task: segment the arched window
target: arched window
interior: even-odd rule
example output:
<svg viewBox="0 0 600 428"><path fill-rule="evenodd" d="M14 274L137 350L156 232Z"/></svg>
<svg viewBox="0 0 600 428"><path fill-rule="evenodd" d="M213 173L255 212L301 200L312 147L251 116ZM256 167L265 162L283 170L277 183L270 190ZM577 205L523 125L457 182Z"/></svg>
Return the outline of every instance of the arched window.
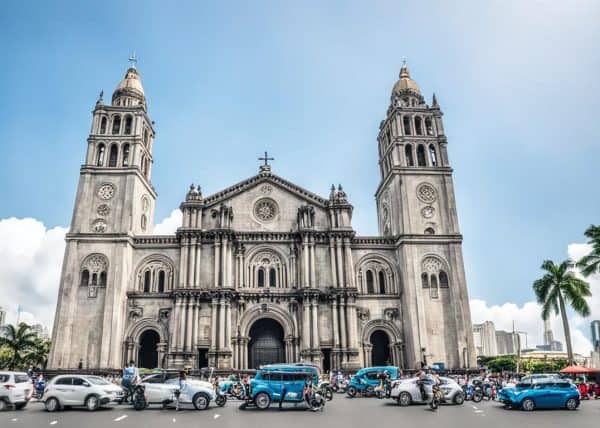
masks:
<svg viewBox="0 0 600 428"><path fill-rule="evenodd" d="M98 283L98 278L96 273L93 273L92 278L91 284L92 286L96 286Z"/></svg>
<svg viewBox="0 0 600 428"><path fill-rule="evenodd" d="M434 135L433 127L431 118L429 117L428 116L425 120L425 124L427 135Z"/></svg>
<svg viewBox="0 0 600 428"><path fill-rule="evenodd" d="M105 152L105 145L101 143L101 144L98 145L97 151L96 162L96 166L103 166L104 162Z"/></svg>
<svg viewBox="0 0 600 428"><path fill-rule="evenodd" d="M423 167L427 165L426 164L425 148L423 145L419 145L417 148L417 163L419 167Z"/></svg>
<svg viewBox="0 0 600 428"><path fill-rule="evenodd" d="M159 293L163 293L165 290L165 272L162 270L159 271L158 280L158 291Z"/></svg>
<svg viewBox="0 0 600 428"><path fill-rule="evenodd" d="M125 120L124 133L126 135L130 135L132 132L132 116L128 115Z"/></svg>
<svg viewBox="0 0 600 428"><path fill-rule="evenodd" d="M142 171L143 175L147 177L148 167L148 163L146 158L144 157L143 156L142 165Z"/></svg>
<svg viewBox="0 0 600 428"><path fill-rule="evenodd" d="M143 139L144 145L146 145L147 147L148 141L148 130L146 129L144 129Z"/></svg>
<svg viewBox="0 0 600 428"><path fill-rule="evenodd" d="M119 115L115 115L113 119L112 134L117 134L120 132L121 122L121 118Z"/></svg>
<svg viewBox="0 0 600 428"><path fill-rule="evenodd" d="M421 117L417 116L415 118L415 125L416 135L423 135L422 121Z"/></svg>
<svg viewBox="0 0 600 428"><path fill-rule="evenodd" d="M449 282L447 274L446 275L445 271L440 271L439 276L439 284L440 288L448 288L449 286Z"/></svg>
<svg viewBox="0 0 600 428"><path fill-rule="evenodd" d="M105 273L104 271L100 273L99 282L99 286L101 287L105 287L106 285L106 276L107 278L106 271Z"/></svg>
<svg viewBox="0 0 600 428"><path fill-rule="evenodd" d="M405 135L410 135L412 134L411 129L410 119L408 116L404 116L403 119L404 136Z"/></svg>
<svg viewBox="0 0 600 428"><path fill-rule="evenodd" d="M429 278L427 274L428 273L422 273L421 277L422 285L423 288L429 288Z"/></svg>
<svg viewBox="0 0 600 428"><path fill-rule="evenodd" d="M386 288L385 275L384 271L379 271L378 277L379 281L379 293L382 294L386 294Z"/></svg>
<svg viewBox="0 0 600 428"><path fill-rule="evenodd" d="M435 234L435 230L433 228L429 227L425 229L424 234L429 235L433 235Z"/></svg>
<svg viewBox="0 0 600 428"><path fill-rule="evenodd" d="M430 162L433 167L437 166L437 155L435 146L432 143L429 147Z"/></svg>
<svg viewBox="0 0 600 428"><path fill-rule="evenodd" d="M100 134L104 134L106 133L107 125L107 119L106 117L102 117L100 125Z"/></svg>
<svg viewBox="0 0 600 428"><path fill-rule="evenodd" d="M414 166L413 151L412 145L411 144L407 144L405 147L405 154L406 158L407 166L412 167Z"/></svg>
<svg viewBox="0 0 600 428"><path fill-rule="evenodd" d="M151 273L150 271L146 271L144 274L143 291L143 292L147 293L150 292L151 282Z"/></svg>
<svg viewBox="0 0 600 428"><path fill-rule="evenodd" d="M117 166L118 152L118 147L116 144L112 144L110 149L109 162L109 167L115 167Z"/></svg>
<svg viewBox="0 0 600 428"><path fill-rule="evenodd" d="M129 163L129 158L130 146L129 144L125 144L123 145L122 154L122 166L126 167Z"/></svg>
<svg viewBox="0 0 600 428"><path fill-rule="evenodd" d="M432 299L437 299L439 296L438 283L437 276L433 274L431 276L431 280L430 295Z"/></svg>
<svg viewBox="0 0 600 428"><path fill-rule="evenodd" d="M374 294L374 280L373 273L371 270L367 270L366 275L367 289L367 293L370 294Z"/></svg>
<svg viewBox="0 0 600 428"><path fill-rule="evenodd" d="M257 286L260 287L264 287L265 285L265 273L264 268L259 268L258 273Z"/></svg>
<svg viewBox="0 0 600 428"><path fill-rule="evenodd" d="M270 268L269 273L269 286L274 288L275 286L276 288L276 271L274 268Z"/></svg>
<svg viewBox="0 0 600 428"><path fill-rule="evenodd" d="M141 224L140 224L142 231L144 231L145 233L147 226L147 220L146 215L143 214L141 217Z"/></svg>
<svg viewBox="0 0 600 428"><path fill-rule="evenodd" d="M89 271L86 269L84 269L81 273L80 287L81 286L88 286L89 282Z"/></svg>

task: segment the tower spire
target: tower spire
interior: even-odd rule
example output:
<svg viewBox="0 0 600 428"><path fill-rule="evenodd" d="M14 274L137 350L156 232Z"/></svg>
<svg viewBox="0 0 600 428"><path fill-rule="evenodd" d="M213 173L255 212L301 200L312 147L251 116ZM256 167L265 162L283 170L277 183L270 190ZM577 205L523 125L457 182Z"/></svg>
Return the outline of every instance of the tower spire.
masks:
<svg viewBox="0 0 600 428"><path fill-rule="evenodd" d="M137 69L136 68L136 66L138 59L137 59L135 51L130 56L128 59L128 60L131 64L131 68Z"/></svg>

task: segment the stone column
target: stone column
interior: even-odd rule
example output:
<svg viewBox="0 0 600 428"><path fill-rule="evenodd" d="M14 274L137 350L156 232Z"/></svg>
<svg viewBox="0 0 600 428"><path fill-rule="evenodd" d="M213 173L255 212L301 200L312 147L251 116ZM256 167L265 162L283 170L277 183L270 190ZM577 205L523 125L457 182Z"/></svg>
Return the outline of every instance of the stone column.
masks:
<svg viewBox="0 0 600 428"><path fill-rule="evenodd" d="M330 258L332 277L332 287L338 287L337 272L335 260L334 238L330 237L329 244L330 254Z"/></svg>
<svg viewBox="0 0 600 428"><path fill-rule="evenodd" d="M335 295L332 300L332 320L333 324L332 328L333 334L333 344L334 348L339 348L340 344L339 337L340 331L339 333L338 316L338 307L337 298Z"/></svg>
<svg viewBox="0 0 600 428"><path fill-rule="evenodd" d="M308 271L309 259L308 251L308 247L306 241L306 237L303 237L302 247L303 263L303 270L302 268L303 276L303 284L305 288L308 288L310 283L310 279Z"/></svg>
<svg viewBox="0 0 600 428"><path fill-rule="evenodd" d="M341 238L337 236L336 241L336 246L337 260L336 264L337 268L337 273L338 287L345 287L343 269L342 270L343 264L342 266L343 262L341 246Z"/></svg>
<svg viewBox="0 0 600 428"><path fill-rule="evenodd" d="M182 248L183 269L180 273L180 274L182 278L182 285L185 289L186 288L189 281L188 274L188 267L189 245L189 239L187 236L184 240Z"/></svg>
<svg viewBox="0 0 600 428"><path fill-rule="evenodd" d="M311 287L315 287L317 286L316 279L315 258L315 240L314 236L310 236L310 248L309 246L310 252L310 285Z"/></svg>
<svg viewBox="0 0 600 428"><path fill-rule="evenodd" d="M318 324L318 297L315 296L311 305L312 307L312 332L311 349L319 349L320 343Z"/></svg>
<svg viewBox="0 0 600 428"><path fill-rule="evenodd" d="M219 282L220 276L220 248L219 235L215 236L214 249L214 288L218 288L220 285L220 280Z"/></svg>
<svg viewBox="0 0 600 428"><path fill-rule="evenodd" d="M187 299L186 295L181 297L182 302L181 303L181 307L179 319L178 344L178 350L185 351L185 333L186 329L187 311Z"/></svg>
<svg viewBox="0 0 600 428"><path fill-rule="evenodd" d="M224 348L227 349L231 349L231 303L229 298L228 297L225 301L225 339Z"/></svg>
<svg viewBox="0 0 600 428"><path fill-rule="evenodd" d="M191 345L191 351L195 352L197 346L198 340L199 317L199 307L200 303L197 297L194 297L193 316L192 340Z"/></svg>
<svg viewBox="0 0 600 428"><path fill-rule="evenodd" d="M348 346L351 348L358 348L357 333L357 320L356 309L355 296L350 296L348 302L347 308L348 314L348 321L349 325L347 327L349 333Z"/></svg>
<svg viewBox="0 0 600 428"><path fill-rule="evenodd" d="M212 307L211 314L211 342L210 346L211 350L217 350L217 324L218 302L218 298L213 298L211 303Z"/></svg>
<svg viewBox="0 0 600 428"><path fill-rule="evenodd" d="M226 346L225 341L225 300L221 296L219 304L219 328L218 326L219 334L218 349L221 351L225 349Z"/></svg>
<svg viewBox="0 0 600 428"><path fill-rule="evenodd" d="M346 307L344 297L342 297L340 303L339 307L340 321L340 330L341 346L344 351L347 347L347 342L346 337L347 339L346 318Z"/></svg>
<svg viewBox="0 0 600 428"><path fill-rule="evenodd" d="M354 267L352 258L351 247L351 241L349 237L344 238L344 244L346 264L345 268L346 270L346 278L347 286L352 288L356 288L355 282Z"/></svg>
<svg viewBox="0 0 600 428"><path fill-rule="evenodd" d="M179 347L178 342L178 336L180 317L180 299L175 293L174 300L174 308L171 320L171 342L170 340L171 346L171 351L177 351Z"/></svg>
<svg viewBox="0 0 600 428"><path fill-rule="evenodd" d="M187 311L186 328L186 343L185 350L190 351L192 347L193 320L194 304L192 296L189 296L188 299Z"/></svg>
<svg viewBox="0 0 600 428"><path fill-rule="evenodd" d="M195 276L194 287L197 288L200 286L201 263L201 251L202 245L201 240L201 236L198 236L196 249L195 266Z"/></svg>
<svg viewBox="0 0 600 428"><path fill-rule="evenodd" d="M193 286L195 285L196 281L195 275L196 269L195 270L196 258L196 237L191 237L189 245L189 252L190 258L189 256L188 275L188 283Z"/></svg>
<svg viewBox="0 0 600 428"><path fill-rule="evenodd" d="M305 296L303 302L303 309L302 332L302 346L303 350L310 349L310 305L308 296Z"/></svg>
<svg viewBox="0 0 600 428"><path fill-rule="evenodd" d="M185 277L184 273L186 269L184 254L185 252L185 236L182 236L181 240L180 255L179 277L179 288L184 288L185 286Z"/></svg>
<svg viewBox="0 0 600 428"><path fill-rule="evenodd" d="M228 237L224 234L222 238L221 255L221 279L220 286L225 287L229 286L228 279L228 259L227 257L229 244L228 243Z"/></svg>

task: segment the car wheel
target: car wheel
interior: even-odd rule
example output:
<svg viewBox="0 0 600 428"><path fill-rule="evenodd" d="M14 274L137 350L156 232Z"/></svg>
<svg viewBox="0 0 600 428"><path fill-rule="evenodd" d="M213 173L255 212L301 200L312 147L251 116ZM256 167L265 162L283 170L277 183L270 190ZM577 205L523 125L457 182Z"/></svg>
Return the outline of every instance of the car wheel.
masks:
<svg viewBox="0 0 600 428"><path fill-rule="evenodd" d="M522 402L521 406L524 411L531 411L535 409L535 403L532 399L528 398L527 398Z"/></svg>
<svg viewBox="0 0 600 428"><path fill-rule="evenodd" d="M45 407L46 411L50 412L54 412L58 410L59 410L60 406L58 399L52 397L52 398L47 399L45 403Z"/></svg>
<svg viewBox="0 0 600 428"><path fill-rule="evenodd" d="M17 410L21 410L25 408L27 404L27 402L23 403L15 404L15 409Z"/></svg>
<svg viewBox="0 0 600 428"><path fill-rule="evenodd" d="M356 396L357 390L354 386L349 386L347 390L347 395L352 398Z"/></svg>
<svg viewBox="0 0 600 428"><path fill-rule="evenodd" d="M254 400L256 405L258 409L262 410L266 410L270 405L271 399L269 395L266 393L262 392L257 394Z"/></svg>
<svg viewBox="0 0 600 428"><path fill-rule="evenodd" d="M8 407L6 401L4 399L0 399L0 411L5 411L7 408Z"/></svg>
<svg viewBox="0 0 600 428"><path fill-rule="evenodd" d="M202 393L197 393L193 398L193 404L196 410L205 410L208 408L210 401L209 397L207 394L200 392Z"/></svg>
<svg viewBox="0 0 600 428"><path fill-rule="evenodd" d="M400 406L407 406L411 404L412 400L411 396L408 392L404 391L403 393L402 391L398 397L397 401Z"/></svg>
<svg viewBox="0 0 600 428"><path fill-rule="evenodd" d="M100 401L98 397L94 395L90 395L85 401L85 406L88 411L93 411L97 410L100 406Z"/></svg>
<svg viewBox="0 0 600 428"><path fill-rule="evenodd" d="M569 410L576 410L578 406L578 403L576 399L575 398L571 398L567 400L566 404L566 408Z"/></svg>
<svg viewBox="0 0 600 428"><path fill-rule="evenodd" d="M456 393L453 399L453 403L456 405L462 405L464 402L464 394L461 392L457 392L459 393Z"/></svg>

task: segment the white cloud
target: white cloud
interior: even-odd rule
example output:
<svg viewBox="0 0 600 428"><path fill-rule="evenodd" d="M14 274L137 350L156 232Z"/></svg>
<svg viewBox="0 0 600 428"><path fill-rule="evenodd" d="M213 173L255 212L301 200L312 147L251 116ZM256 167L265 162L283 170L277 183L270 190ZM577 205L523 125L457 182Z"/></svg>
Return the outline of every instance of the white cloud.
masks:
<svg viewBox="0 0 600 428"><path fill-rule="evenodd" d="M17 305L21 306L20 320L31 323L39 322L51 328L53 320L58 289L63 255L65 246L64 237L67 229L62 227L47 229L42 222L31 218L18 219L12 218L0 220L0 289L3 298L1 304L7 312L7 322L15 322Z"/></svg>
<svg viewBox="0 0 600 428"><path fill-rule="evenodd" d="M176 209L171 212L172 213L161 222L156 225L153 231L153 235L170 235L175 234L177 228L181 226L182 222L182 213L180 209Z"/></svg>
<svg viewBox="0 0 600 428"><path fill-rule="evenodd" d="M511 332L514 320L516 330L528 332L528 346L533 347L539 344L543 344L543 323L541 319L541 307L534 301L527 302L521 306L511 303L505 303L501 305L491 305L481 299L471 299L470 304L473 323L480 323L484 321L493 321L497 330L507 330ZM570 313L569 319L574 352L587 356L593 347L589 338L590 321L594 319L600 319L600 275L594 275L584 279L589 282L592 290L592 297L589 301L592 316L586 318ZM586 244L573 243L568 246L568 257L576 261L590 251L591 247ZM551 317L551 326L555 339L559 340L564 343L564 332L561 320L557 317Z"/></svg>

